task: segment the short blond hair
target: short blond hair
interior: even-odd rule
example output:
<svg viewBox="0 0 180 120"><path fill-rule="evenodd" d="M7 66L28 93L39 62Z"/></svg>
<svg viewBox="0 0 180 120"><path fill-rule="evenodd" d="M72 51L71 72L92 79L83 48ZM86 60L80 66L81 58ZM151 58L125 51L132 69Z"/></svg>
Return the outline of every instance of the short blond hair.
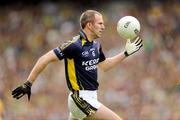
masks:
<svg viewBox="0 0 180 120"><path fill-rule="evenodd" d="M84 29L87 23L89 22L93 22L95 18L95 14L101 15L102 14L97 11L93 10L87 10L81 14L80 19L80 25L81 29Z"/></svg>

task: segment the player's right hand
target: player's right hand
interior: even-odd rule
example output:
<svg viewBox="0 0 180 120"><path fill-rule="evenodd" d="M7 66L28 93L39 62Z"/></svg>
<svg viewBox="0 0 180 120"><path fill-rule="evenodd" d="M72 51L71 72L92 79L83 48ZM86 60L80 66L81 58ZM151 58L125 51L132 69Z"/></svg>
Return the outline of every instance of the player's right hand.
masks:
<svg viewBox="0 0 180 120"><path fill-rule="evenodd" d="M20 98L26 94L28 95L28 100L30 100L31 93L31 89L32 83L28 81L26 82L22 85L13 90L12 93L13 98L19 99Z"/></svg>
<svg viewBox="0 0 180 120"><path fill-rule="evenodd" d="M129 39L127 40L125 48L125 53L124 51L125 56L128 56L136 52L143 46L142 41L142 40L139 36L137 37L136 37L134 42L130 42L132 41Z"/></svg>

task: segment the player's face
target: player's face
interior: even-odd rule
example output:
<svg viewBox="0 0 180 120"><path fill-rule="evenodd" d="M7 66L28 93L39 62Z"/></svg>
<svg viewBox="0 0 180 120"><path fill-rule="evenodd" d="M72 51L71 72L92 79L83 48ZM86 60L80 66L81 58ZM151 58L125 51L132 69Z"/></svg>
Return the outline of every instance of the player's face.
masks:
<svg viewBox="0 0 180 120"><path fill-rule="evenodd" d="M102 33L105 29L104 22L102 16L103 15L95 14L95 18L93 22L92 23L92 31L94 35L94 39L99 38L101 37Z"/></svg>

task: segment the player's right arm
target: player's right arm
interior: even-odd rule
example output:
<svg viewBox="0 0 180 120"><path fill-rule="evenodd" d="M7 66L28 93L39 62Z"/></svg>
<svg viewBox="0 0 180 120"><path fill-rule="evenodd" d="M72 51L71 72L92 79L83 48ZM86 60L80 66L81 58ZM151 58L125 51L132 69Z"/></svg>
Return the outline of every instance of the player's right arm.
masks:
<svg viewBox="0 0 180 120"><path fill-rule="evenodd" d="M59 47L55 48L39 58L29 75L26 82L22 85L18 87L12 91L13 98L19 99L20 98L26 94L28 95L28 99L30 100L31 92L31 88L32 84L36 79L40 73L44 70L47 65L52 62L64 59L65 58L72 58L75 54L76 49L76 45L72 43L74 43L77 39L78 40L78 38L76 39L74 41L74 39L71 41L69 41L65 43Z"/></svg>
<svg viewBox="0 0 180 120"><path fill-rule="evenodd" d="M57 56L55 54L53 50L50 51L44 55L39 58L35 65L30 73L30 74L27 79L28 81L32 83L36 80L37 76L42 72L40 71L43 71L46 66L50 63L54 61L58 61L59 60Z"/></svg>
<svg viewBox="0 0 180 120"><path fill-rule="evenodd" d="M12 91L13 98L19 99L20 98L26 94L28 95L28 100L30 100L31 92L31 88L32 84L36 79L40 73L44 70L47 65L52 62L57 61L59 60L54 51L52 50L50 51L39 58L35 65L30 73L26 82L22 85L18 87Z"/></svg>

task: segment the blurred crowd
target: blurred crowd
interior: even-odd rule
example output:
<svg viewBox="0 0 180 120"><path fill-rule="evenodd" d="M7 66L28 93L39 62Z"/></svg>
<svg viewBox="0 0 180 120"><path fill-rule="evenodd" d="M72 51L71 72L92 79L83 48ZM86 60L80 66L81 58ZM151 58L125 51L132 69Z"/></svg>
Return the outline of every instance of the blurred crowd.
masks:
<svg viewBox="0 0 180 120"><path fill-rule="evenodd" d="M113 1L91 8L97 10L103 14L105 21L106 29L103 36L100 40L104 51L107 57L115 55L119 52L123 51L126 41L119 36L116 31L116 25L119 19L126 15L132 15L139 19L141 26L141 34L144 44L143 49L138 53L128 58L115 68L105 73L99 70L99 100L113 110L125 120L180 120L180 31L180 27L179 23L180 19L180 6L179 2L150 2L147 6L143 6L144 10L133 2L124 2ZM63 61L50 64L40 75L37 79L32 88L32 97L30 103L25 96L19 100L14 100L11 95L11 90L24 82L29 74L32 68L40 56L52 49L60 45L65 41L69 40L79 32L79 17L85 8L78 7L71 3L53 3L47 2L32 6L24 5L20 7L17 5L13 5L0 8L0 120L66 120L68 116L67 101L68 91L65 78L64 71Z"/></svg>

